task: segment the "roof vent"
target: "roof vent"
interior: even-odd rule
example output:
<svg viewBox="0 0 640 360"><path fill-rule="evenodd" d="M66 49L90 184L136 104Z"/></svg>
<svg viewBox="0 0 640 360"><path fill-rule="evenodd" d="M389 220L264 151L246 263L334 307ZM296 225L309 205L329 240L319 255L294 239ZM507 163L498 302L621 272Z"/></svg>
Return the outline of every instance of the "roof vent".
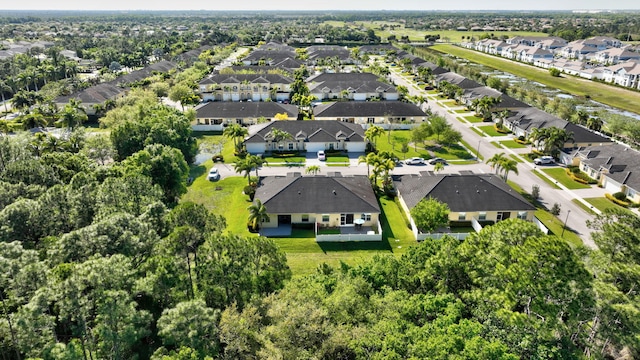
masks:
<svg viewBox="0 0 640 360"><path fill-rule="evenodd" d="M298 195L301 195L301 191L298 191Z"/></svg>
<svg viewBox="0 0 640 360"><path fill-rule="evenodd" d="M336 195L337 195L335 188L333 191L332 189L333 194Z"/></svg>

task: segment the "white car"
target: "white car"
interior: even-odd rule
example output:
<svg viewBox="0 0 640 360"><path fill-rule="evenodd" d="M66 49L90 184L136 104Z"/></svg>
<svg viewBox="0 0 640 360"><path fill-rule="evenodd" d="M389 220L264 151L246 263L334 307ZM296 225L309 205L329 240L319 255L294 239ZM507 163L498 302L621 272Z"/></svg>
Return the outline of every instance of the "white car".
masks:
<svg viewBox="0 0 640 360"><path fill-rule="evenodd" d="M324 151L322 150L321 150L317 152L317 157L319 161L324 161L326 160L326 156Z"/></svg>
<svg viewBox="0 0 640 360"><path fill-rule="evenodd" d="M220 179L220 175L219 170L215 167L214 167L210 169L208 174L207 176L207 180L212 181L216 181Z"/></svg>
<svg viewBox="0 0 640 360"><path fill-rule="evenodd" d="M425 164L425 160L423 158L417 157L413 157L406 160L405 159L405 164L410 165L416 165Z"/></svg>
<svg viewBox="0 0 640 360"><path fill-rule="evenodd" d="M534 164L538 165L553 164L555 161L553 157L551 156L544 156L534 159Z"/></svg>

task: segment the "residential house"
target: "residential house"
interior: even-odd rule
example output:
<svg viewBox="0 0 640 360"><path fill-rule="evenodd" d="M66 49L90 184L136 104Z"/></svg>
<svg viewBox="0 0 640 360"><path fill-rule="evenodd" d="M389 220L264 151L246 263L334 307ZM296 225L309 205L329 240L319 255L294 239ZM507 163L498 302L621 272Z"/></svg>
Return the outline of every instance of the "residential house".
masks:
<svg viewBox="0 0 640 360"><path fill-rule="evenodd" d="M566 58L571 59L576 59L583 60L590 59L594 57L596 52L604 50L608 48L607 44L601 41L586 39L581 40L576 40L569 43L565 47L560 50L561 55Z"/></svg>
<svg viewBox="0 0 640 360"><path fill-rule="evenodd" d="M527 104L490 87L484 86L465 90L461 98L461 102L466 105L471 105L474 100L486 97L500 98L500 101L494 106L493 111L500 111L507 110L516 111L519 109L529 107Z"/></svg>
<svg viewBox="0 0 640 360"><path fill-rule="evenodd" d="M367 126L374 125L378 125L384 128L394 127L395 129L404 127L409 128L426 121L428 117L426 113L414 104L397 101L375 101L371 102L351 101L339 101L327 103L314 107L314 118L317 120L335 120Z"/></svg>
<svg viewBox="0 0 640 360"><path fill-rule="evenodd" d="M399 50L390 44L378 44L376 45L364 45L359 48L360 53L365 54L379 55L381 56L393 51L397 52Z"/></svg>
<svg viewBox="0 0 640 360"><path fill-rule="evenodd" d="M344 228L367 227L379 228L380 208L369 179L365 175L343 176L336 174L329 176L302 176L298 173L285 176L270 176L262 178L255 194L255 199L260 200L267 210L269 221L261 222L261 228L266 230L281 227L290 227L296 225L315 227L333 227ZM378 242L382 234L378 234Z"/></svg>
<svg viewBox="0 0 640 360"><path fill-rule="evenodd" d="M290 91L290 87L293 82L292 78L278 74L212 74L199 82L199 91L204 101L265 101L269 100L276 101L283 101L289 99Z"/></svg>
<svg viewBox="0 0 640 360"><path fill-rule="evenodd" d="M351 52L345 47L333 45L314 45L307 48L307 53L308 57L307 64L313 66L322 63L326 63L330 60L337 60L335 65L344 64L353 64L354 60L351 56Z"/></svg>
<svg viewBox="0 0 640 360"><path fill-rule="evenodd" d="M417 240L425 239L425 235L421 235L411 215L411 210L423 199L432 198L448 205L450 223L469 226L476 228L511 218L516 218L533 222L536 208L495 174L467 174L463 175L447 174L433 174L429 172L422 172L418 175L394 175L394 182L400 205L406 213Z"/></svg>
<svg viewBox="0 0 640 360"><path fill-rule="evenodd" d="M358 153L365 151L366 144L363 126L334 120L312 120L310 121L273 121L263 128L248 137L244 143L248 152L254 154L260 154L273 151L299 151L316 152L322 150L340 150ZM278 141L274 136L273 129L281 130L289 134L289 138Z"/></svg>
<svg viewBox="0 0 640 360"><path fill-rule="evenodd" d="M621 86L640 89L640 61L629 61L626 62L606 67L603 70L603 80L606 82L614 83Z"/></svg>
<svg viewBox="0 0 640 360"><path fill-rule="evenodd" d="M611 48L595 53L594 61L595 60L603 64L616 64L621 62L630 61L636 61L640 60L640 53L634 52L626 48Z"/></svg>
<svg viewBox="0 0 640 360"><path fill-rule="evenodd" d="M500 55L505 47L510 45L506 42L501 40L491 39L484 39L475 43L474 49L480 51L487 53L495 55Z"/></svg>
<svg viewBox="0 0 640 360"><path fill-rule="evenodd" d="M294 105L283 104L275 102L210 102L196 106L196 117L192 124L192 129L196 131L223 131L225 126L232 124L238 124L242 126L248 126L260 123L262 121L271 121L275 119L276 114L286 114L288 120L297 120L298 114L298 108Z"/></svg>
<svg viewBox="0 0 640 360"><path fill-rule="evenodd" d="M484 86L480 84L463 76L453 72L446 72L448 73L443 73L436 76L434 80L435 84L437 85L444 81L457 86L464 90L472 89Z"/></svg>
<svg viewBox="0 0 640 360"><path fill-rule="evenodd" d="M512 114L504 120L504 126L513 132L516 137L522 136L529 138L534 128L549 128L554 127L565 130L573 134L573 140L564 144L564 149L568 149L603 144L612 144L611 139L607 138L578 125L574 124L538 109L531 107L523 108Z"/></svg>
<svg viewBox="0 0 640 360"><path fill-rule="evenodd" d="M528 63L533 63L538 60L545 59L549 60L554 58L554 55L552 51L539 48L535 47L530 48L521 50L517 58L520 61Z"/></svg>
<svg viewBox="0 0 640 360"><path fill-rule="evenodd" d="M323 73L309 77L306 81L311 94L320 100L331 99L347 99L359 101L363 101L372 98L378 98L384 100L399 100L399 94L394 86L386 83L379 80L378 76L370 73Z"/></svg>
<svg viewBox="0 0 640 360"><path fill-rule="evenodd" d="M268 65L272 66L281 62L288 59L296 59L297 56L294 50L255 50L241 61L246 65Z"/></svg>
<svg viewBox="0 0 640 360"><path fill-rule="evenodd" d="M614 193L621 192L625 193L630 200L636 203L640 203L640 152L632 149L627 146L619 144L613 144L605 146L592 146L580 148L573 153L572 164L580 167L580 169L592 178L598 180L600 185L610 193Z"/></svg>
<svg viewBox="0 0 640 360"><path fill-rule="evenodd" d="M532 47L536 46L538 47L542 47L542 44L548 44L550 40L555 40L561 42L565 40L559 37L537 36L515 36L508 39L507 38L506 43L510 44L530 46Z"/></svg>

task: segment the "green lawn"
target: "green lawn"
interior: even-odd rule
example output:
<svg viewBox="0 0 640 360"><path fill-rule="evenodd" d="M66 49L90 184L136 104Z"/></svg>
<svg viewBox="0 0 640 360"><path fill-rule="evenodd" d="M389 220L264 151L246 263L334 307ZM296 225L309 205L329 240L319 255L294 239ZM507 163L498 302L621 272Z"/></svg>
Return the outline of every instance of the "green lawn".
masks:
<svg viewBox="0 0 640 360"><path fill-rule="evenodd" d="M460 109L456 110L453 112L461 114L462 113L466 113L470 112L469 110L465 109Z"/></svg>
<svg viewBox="0 0 640 360"><path fill-rule="evenodd" d="M533 173L537 176L543 181L555 189L560 189L560 187L553 181L549 179L537 171L533 171Z"/></svg>
<svg viewBox="0 0 640 360"><path fill-rule="evenodd" d="M623 207L616 204L604 197L597 197L595 198L585 198L584 200L591 204L594 207L601 211L603 211L609 208L614 208L623 209L629 211L629 210Z"/></svg>
<svg viewBox="0 0 640 360"><path fill-rule="evenodd" d="M263 159L267 162L267 166L275 166L279 164L281 165L284 164L285 166L289 165L293 165L300 164L304 165L306 158L304 157L298 156L282 157L278 157L268 156Z"/></svg>
<svg viewBox="0 0 640 360"><path fill-rule="evenodd" d="M456 46L443 44L430 47L438 51L467 59L473 62L487 66L519 76L529 80L541 83L547 86L561 90L574 95L581 96L587 95L593 100L621 109L636 113L640 113L640 92L637 92L601 83L566 75L559 77L554 77L549 74L548 70L543 69L471 50L462 48Z"/></svg>
<svg viewBox="0 0 640 360"><path fill-rule="evenodd" d="M491 142L490 143L497 148L502 149L502 148L499 143L500 142L493 141Z"/></svg>
<svg viewBox="0 0 640 360"><path fill-rule="evenodd" d="M465 147L471 151L477 157L481 160L484 160L484 157L481 155L476 153L477 151L477 147L473 147L465 141L461 139L460 143Z"/></svg>
<svg viewBox="0 0 640 360"><path fill-rule="evenodd" d="M517 142L513 140L504 140L506 141L502 141L499 143L505 146L505 147L514 149L525 148L528 146L526 145L524 145Z"/></svg>
<svg viewBox="0 0 640 360"><path fill-rule="evenodd" d="M227 223L227 232L245 236L249 235L246 224L248 216L247 207L251 205L248 197L242 193L244 186L248 185L246 177L232 177L224 178L216 182L211 182L206 179L206 170L212 164L209 160L204 165L193 167L191 173L194 178L193 183L188 186L188 192L182 197L181 201L189 201L202 204L216 214L225 216Z"/></svg>
<svg viewBox="0 0 640 360"><path fill-rule="evenodd" d="M508 135L499 132L495 129L494 125L488 125L486 126L478 126L478 130L479 129L488 135L494 137L503 136Z"/></svg>
<svg viewBox="0 0 640 360"><path fill-rule="evenodd" d="M464 119L472 123L478 123L483 122L483 119L479 117L471 115L472 116L465 116Z"/></svg>
<svg viewBox="0 0 640 360"><path fill-rule="evenodd" d="M586 189L591 188L591 185L583 184L573 180L566 174L566 170L563 168L550 168L548 169L540 169L544 172L569 189Z"/></svg>
<svg viewBox="0 0 640 360"><path fill-rule="evenodd" d="M484 137L485 137L485 133L484 133L477 128L475 127L470 127L470 129L477 133L479 136Z"/></svg>
<svg viewBox="0 0 640 360"><path fill-rule="evenodd" d="M594 215L596 215L596 212L592 209L596 207L592 205L589 207L587 206L577 199L572 199L571 201L582 209L589 214Z"/></svg>
<svg viewBox="0 0 640 360"><path fill-rule="evenodd" d="M521 159L522 158L514 154L509 154L509 157L516 161L516 162L520 163L524 163L525 162Z"/></svg>

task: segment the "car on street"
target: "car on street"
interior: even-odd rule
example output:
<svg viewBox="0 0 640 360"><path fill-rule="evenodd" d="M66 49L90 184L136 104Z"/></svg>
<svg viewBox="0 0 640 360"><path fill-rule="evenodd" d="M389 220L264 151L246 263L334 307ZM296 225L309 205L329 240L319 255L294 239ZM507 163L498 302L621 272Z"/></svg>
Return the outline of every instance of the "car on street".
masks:
<svg viewBox="0 0 640 360"><path fill-rule="evenodd" d="M443 163L441 164L447 165L447 161L444 159L437 157L429 160L429 164L434 165L438 163Z"/></svg>
<svg viewBox="0 0 640 360"><path fill-rule="evenodd" d="M543 157L535 158L534 160L534 164L537 165L542 165L553 164L555 161L553 157L551 156L541 156Z"/></svg>
<svg viewBox="0 0 640 360"><path fill-rule="evenodd" d="M317 157L319 161L324 161L326 160L326 156L324 151L322 150L321 150L317 152Z"/></svg>
<svg viewBox="0 0 640 360"><path fill-rule="evenodd" d="M416 165L425 164L425 162L423 158L417 157L413 157L406 160L405 159L405 164L410 165Z"/></svg>
<svg viewBox="0 0 640 360"><path fill-rule="evenodd" d="M219 170L215 167L212 167L207 175L207 180L212 181L216 181L220 179L220 174Z"/></svg>

